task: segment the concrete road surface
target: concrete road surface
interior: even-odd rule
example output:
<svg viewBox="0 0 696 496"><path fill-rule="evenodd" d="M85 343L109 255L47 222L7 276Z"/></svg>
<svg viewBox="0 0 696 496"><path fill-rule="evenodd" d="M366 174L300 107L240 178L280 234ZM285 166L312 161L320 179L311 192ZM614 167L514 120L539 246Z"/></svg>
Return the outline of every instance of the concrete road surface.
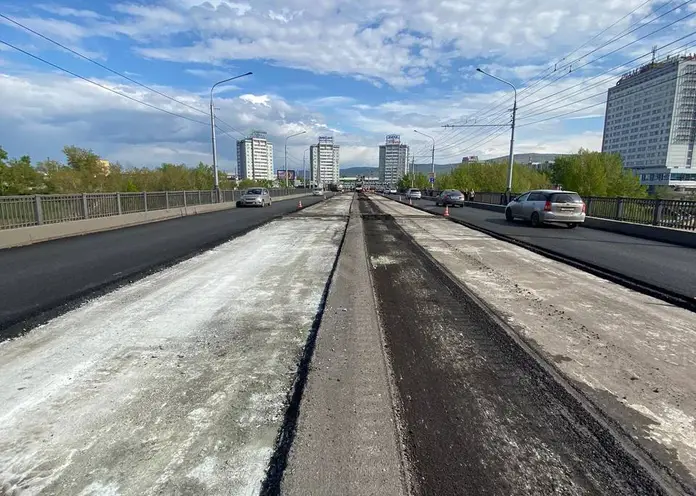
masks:
<svg viewBox="0 0 696 496"><path fill-rule="evenodd" d="M537 350L638 444L695 495L696 488L696 315L557 262L459 225L373 194L374 202L382 212L391 214L397 224L437 261L504 318L527 343ZM426 283L418 273L414 273L410 284L414 290ZM463 318L454 313L450 319ZM425 322L431 317L421 314Z"/></svg>
<svg viewBox="0 0 696 496"><path fill-rule="evenodd" d="M296 363L315 318L346 224L351 195L345 195L306 210L314 215L277 220L193 258L90 301L19 338L0 343L0 494L42 494L71 495L106 494L139 496L161 494L229 495L258 493L283 417L286 395L296 375ZM162 229L170 237L172 233L159 224L146 229ZM217 218L233 223L235 214ZM218 227L225 221L209 221Z"/></svg>
<svg viewBox="0 0 696 496"><path fill-rule="evenodd" d="M298 425L280 493L289 496L323 495L398 496L407 494L407 472L399 438L396 414L393 409L394 395L389 357L385 355L369 271L362 221L355 202L353 210L319 330L306 388L302 400Z"/></svg>

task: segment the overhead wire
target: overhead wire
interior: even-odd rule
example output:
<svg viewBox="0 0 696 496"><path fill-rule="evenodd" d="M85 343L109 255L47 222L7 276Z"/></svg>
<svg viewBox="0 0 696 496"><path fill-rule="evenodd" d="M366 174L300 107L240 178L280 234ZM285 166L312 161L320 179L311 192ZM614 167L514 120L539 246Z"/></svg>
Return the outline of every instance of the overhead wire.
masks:
<svg viewBox="0 0 696 496"><path fill-rule="evenodd" d="M123 73L111 68L100 62L63 44L56 40L37 31L5 14L0 13L0 18L4 19L9 22L44 40L49 42L74 55L132 83L149 91L196 112L206 115L210 115L208 111L182 101L152 87L142 83L131 77ZM216 120L227 126L233 131L245 137L245 135L223 120L216 116Z"/></svg>
<svg viewBox="0 0 696 496"><path fill-rule="evenodd" d="M664 13L645 23L642 21L658 12L663 8L671 3L671 1L663 5L632 24L622 32L614 36L612 39L580 57L576 58L569 64L564 67L566 67L575 62L580 60L590 54L615 42L637 30L646 26L672 12L694 1L695 0L686 0L686 1ZM530 93L526 93L537 84L550 75L558 71L554 71L533 83L533 84L518 91L518 103L553 83L570 74L570 72L563 74L548 84ZM621 47L620 50L679 22L695 14L693 13L679 19ZM452 145L458 146L462 141L470 139L475 136L482 134L482 131L472 131L462 140ZM495 115L489 117L490 120L496 119L508 112L504 109ZM615 50L594 59L592 62L596 61L619 50ZM487 111L490 115L494 110L502 105L502 103L493 107ZM622 18L623 19L638 10L640 6ZM486 108L476 114L479 115L483 112L486 112ZM457 136L461 136L465 131L461 131ZM589 64L585 64L580 67L584 67ZM636 28L630 29L637 24ZM607 31L605 30L600 35ZM507 99L511 98L508 95ZM526 84L528 81L522 84Z"/></svg>

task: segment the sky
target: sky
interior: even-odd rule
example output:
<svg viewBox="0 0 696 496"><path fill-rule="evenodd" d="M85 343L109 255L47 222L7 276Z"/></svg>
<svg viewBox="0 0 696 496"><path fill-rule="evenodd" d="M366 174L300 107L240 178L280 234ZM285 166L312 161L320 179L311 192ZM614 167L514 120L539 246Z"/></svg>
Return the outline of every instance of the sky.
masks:
<svg viewBox="0 0 696 496"><path fill-rule="evenodd" d="M321 136L330 134L341 147L341 167L378 166L378 147L388 134L398 134L412 149L418 162L429 162L432 140L413 131L418 130L435 139L436 163L459 162L463 156L495 157L508 154L513 93L511 86L476 71L478 67L516 87L518 104L515 152L570 153L582 148L601 149L605 92L621 75L650 61L655 45L658 58L691 50L696 43L696 0L681 1L625 0L349 0L142 0L138 1L60 0L34 3L23 0L0 0L0 113L0 145L12 156L30 155L32 159L61 158L65 144L89 148L110 161L138 167L155 167L162 163L211 163L209 101L212 84L250 71L254 74L217 86L214 93L220 169L236 171L236 140L254 130L265 130L274 143L276 168L283 168L285 136L305 130L305 134L288 139L288 168L301 169L306 148Z"/></svg>

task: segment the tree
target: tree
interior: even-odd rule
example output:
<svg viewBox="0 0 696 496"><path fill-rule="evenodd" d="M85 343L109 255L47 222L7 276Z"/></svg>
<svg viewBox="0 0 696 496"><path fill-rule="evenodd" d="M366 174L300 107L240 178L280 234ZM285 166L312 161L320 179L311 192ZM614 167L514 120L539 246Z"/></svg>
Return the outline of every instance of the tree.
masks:
<svg viewBox="0 0 696 496"><path fill-rule="evenodd" d="M108 171L101 158L91 150L85 149L72 145L64 147L63 152L66 158L67 164L75 173L79 182L81 192L95 192L104 191L104 184Z"/></svg>
<svg viewBox="0 0 696 496"><path fill-rule="evenodd" d="M420 172L416 173L410 173L405 175L398 181L397 186L400 190L407 189L413 187L422 190L429 188L430 182L429 184L428 177L424 174Z"/></svg>
<svg viewBox="0 0 696 496"><path fill-rule="evenodd" d="M10 184L9 180L8 169L5 160L7 160L8 156L7 152L0 146L0 195L6 195Z"/></svg>
<svg viewBox="0 0 696 496"><path fill-rule="evenodd" d="M42 192L43 186L42 177L32 166L30 157L25 155L18 159L11 159L3 166L3 177L2 182L7 184L3 189L3 194L15 195L36 194Z"/></svg>
<svg viewBox="0 0 696 496"><path fill-rule="evenodd" d="M641 185L638 177L633 175L631 171L624 168L621 158L618 154L608 154L580 149L578 154L560 157L557 158L552 169L552 179L555 184L560 184L563 188L576 191L582 196L625 197L643 197L647 195L645 187Z"/></svg>

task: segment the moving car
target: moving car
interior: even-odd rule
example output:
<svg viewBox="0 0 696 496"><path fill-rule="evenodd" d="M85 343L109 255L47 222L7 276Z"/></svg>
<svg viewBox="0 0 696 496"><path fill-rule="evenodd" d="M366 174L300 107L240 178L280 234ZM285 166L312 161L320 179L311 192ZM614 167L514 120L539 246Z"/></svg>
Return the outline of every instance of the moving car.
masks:
<svg viewBox="0 0 696 496"><path fill-rule="evenodd" d="M551 190L534 190L516 197L506 206L505 213L506 220L510 222L517 218L532 222L533 227L537 227L545 223L565 223L569 228L573 228L584 222L586 215L586 206L579 194L573 191Z"/></svg>
<svg viewBox="0 0 696 496"><path fill-rule="evenodd" d="M392 194L393 195L398 194L398 190L395 188L391 188L388 190L388 194Z"/></svg>
<svg viewBox="0 0 696 496"><path fill-rule="evenodd" d="M435 202L436 206L447 206L449 205L463 207L465 199L464 195L458 190L449 189L441 192L441 194L436 198Z"/></svg>
<svg viewBox="0 0 696 496"><path fill-rule="evenodd" d="M322 196L324 195L324 191L323 190L319 188L315 188L312 193L314 197L315 196Z"/></svg>
<svg viewBox="0 0 696 496"><path fill-rule="evenodd" d="M411 199L421 199L422 195L420 190L413 188L411 188L407 190L406 194L406 198Z"/></svg>
<svg viewBox="0 0 696 496"><path fill-rule="evenodd" d="M236 207L245 207L250 206L259 207L263 207L272 205L272 200L269 191L265 188L256 187L254 188L249 188L236 203Z"/></svg>

